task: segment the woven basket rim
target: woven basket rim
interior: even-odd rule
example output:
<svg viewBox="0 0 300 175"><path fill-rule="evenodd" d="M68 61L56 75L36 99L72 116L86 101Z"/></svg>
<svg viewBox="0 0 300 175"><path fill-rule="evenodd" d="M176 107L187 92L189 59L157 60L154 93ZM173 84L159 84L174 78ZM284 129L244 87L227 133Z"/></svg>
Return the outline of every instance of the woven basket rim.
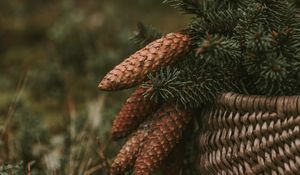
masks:
<svg viewBox="0 0 300 175"><path fill-rule="evenodd" d="M296 115L300 114L300 96L274 96L252 95L247 95L230 92L226 93L224 93L220 96L219 97L217 101L217 106L222 107L228 109L232 111L249 112L276 112L279 114L283 114Z"/></svg>

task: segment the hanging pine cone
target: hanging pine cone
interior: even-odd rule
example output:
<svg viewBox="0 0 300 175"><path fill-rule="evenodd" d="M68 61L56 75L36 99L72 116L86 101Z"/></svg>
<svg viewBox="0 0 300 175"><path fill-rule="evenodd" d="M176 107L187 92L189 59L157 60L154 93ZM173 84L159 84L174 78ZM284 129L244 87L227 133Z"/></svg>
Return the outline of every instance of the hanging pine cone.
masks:
<svg viewBox="0 0 300 175"><path fill-rule="evenodd" d="M186 53L190 50L191 44L189 36L181 33L170 33L165 36L159 39L154 41L135 53L118 65L106 75L100 83L98 87L102 90L107 90L107 91L123 89L132 87L144 81L148 73L154 72L160 68L168 65L172 63L178 59L178 58Z"/></svg>
<svg viewBox="0 0 300 175"><path fill-rule="evenodd" d="M147 117L153 113L155 113L158 106L158 104L148 98L143 96L143 92L144 94L148 89L141 87L140 87L130 96L122 107L116 118L113 122L111 133L112 139L118 139L128 135L129 134L139 126L139 124L143 122Z"/></svg>
<svg viewBox="0 0 300 175"><path fill-rule="evenodd" d="M155 114L158 119L154 123L151 127L152 131L148 136L140 150L135 163L135 175L145 175L149 174L153 172L155 168L157 168L164 158L167 157L174 147L180 140L182 136L183 129L187 125L191 118L190 113L183 109L177 108L171 105L166 105L159 111Z"/></svg>
<svg viewBox="0 0 300 175"><path fill-rule="evenodd" d="M132 167L133 167L135 160L139 150L147 136L149 131L148 124L145 124L137 130L125 144L119 152L115 159L114 160L111 166L110 175L119 175L124 174L125 171Z"/></svg>

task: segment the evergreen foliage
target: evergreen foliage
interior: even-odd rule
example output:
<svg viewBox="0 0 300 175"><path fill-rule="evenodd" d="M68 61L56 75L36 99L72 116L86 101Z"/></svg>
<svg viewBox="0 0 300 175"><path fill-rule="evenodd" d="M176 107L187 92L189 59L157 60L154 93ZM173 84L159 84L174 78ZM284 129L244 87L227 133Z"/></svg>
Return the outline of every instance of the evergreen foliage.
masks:
<svg viewBox="0 0 300 175"><path fill-rule="evenodd" d="M300 95L300 32L299 14L297 16L297 10L292 2L285 0L204 0L200 1L194 0L165 0L164 2L178 9L186 14L191 14L190 25L184 30L191 36L193 43L193 47L182 61L161 70L148 76L151 81L145 83L145 86L154 88L149 94L154 100L171 101L175 101L190 108L199 107L213 101L219 93L232 91L246 94L276 96L275 95Z"/></svg>
<svg viewBox="0 0 300 175"><path fill-rule="evenodd" d="M151 26L148 26L141 22L138 22L137 25L138 30L134 33L134 37L133 35L131 39L135 44L137 44L139 48L143 48L144 47L149 43L153 41L162 37L162 33L158 31L158 30Z"/></svg>

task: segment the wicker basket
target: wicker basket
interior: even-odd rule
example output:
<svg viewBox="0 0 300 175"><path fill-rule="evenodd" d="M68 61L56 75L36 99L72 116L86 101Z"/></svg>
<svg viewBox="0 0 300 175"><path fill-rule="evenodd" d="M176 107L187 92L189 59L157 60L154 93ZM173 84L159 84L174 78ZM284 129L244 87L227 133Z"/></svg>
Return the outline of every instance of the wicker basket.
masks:
<svg viewBox="0 0 300 175"><path fill-rule="evenodd" d="M199 170L201 175L225 175L229 174L240 175L248 174L250 175L265 174L300 175L300 96L271 97L259 96L249 96L231 93L226 93L221 96L215 106L203 112L202 121L202 127L200 131L198 142L199 148L199 155L198 160Z"/></svg>

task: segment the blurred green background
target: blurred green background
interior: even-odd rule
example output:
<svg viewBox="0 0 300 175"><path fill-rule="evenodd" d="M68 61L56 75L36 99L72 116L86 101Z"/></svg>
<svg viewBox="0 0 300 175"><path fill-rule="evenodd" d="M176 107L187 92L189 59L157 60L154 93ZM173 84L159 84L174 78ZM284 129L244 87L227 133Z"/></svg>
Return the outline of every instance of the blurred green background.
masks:
<svg viewBox="0 0 300 175"><path fill-rule="evenodd" d="M130 39L136 29L136 24L140 21L149 24L165 33L182 29L187 25L187 18L165 4L161 0L30 0L0 0L0 7L0 145L0 174L22 174L30 169L31 174L66 174L73 175L106 174L109 163L123 142L112 142L109 138L109 130L111 126L111 122L126 98L132 90L110 93L97 91L97 86L102 77L119 62L134 52L137 48Z"/></svg>

